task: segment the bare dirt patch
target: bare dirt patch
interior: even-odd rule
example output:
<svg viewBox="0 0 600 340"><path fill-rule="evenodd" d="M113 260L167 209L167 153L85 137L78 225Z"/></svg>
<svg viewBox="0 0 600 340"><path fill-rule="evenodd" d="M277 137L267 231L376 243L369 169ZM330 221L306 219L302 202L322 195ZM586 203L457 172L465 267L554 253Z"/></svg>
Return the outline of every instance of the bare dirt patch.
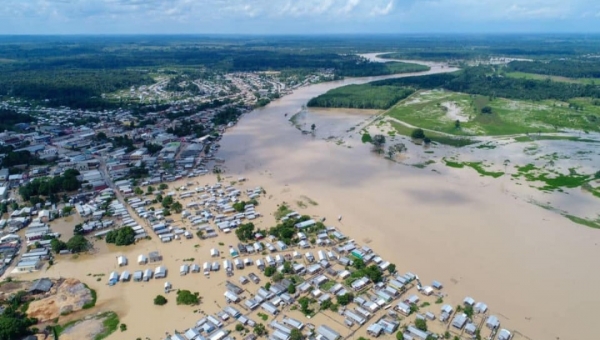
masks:
<svg viewBox="0 0 600 340"><path fill-rule="evenodd" d="M462 110L462 108L455 103L453 102L444 102L440 105L446 108L446 116L452 120L453 121L468 122L469 118Z"/></svg>
<svg viewBox="0 0 600 340"><path fill-rule="evenodd" d="M84 305L93 301L91 290L78 280L74 279L65 279L56 289L54 293L44 298L31 302L27 312L28 316L36 318L41 322L49 321L63 315L78 311L83 309Z"/></svg>

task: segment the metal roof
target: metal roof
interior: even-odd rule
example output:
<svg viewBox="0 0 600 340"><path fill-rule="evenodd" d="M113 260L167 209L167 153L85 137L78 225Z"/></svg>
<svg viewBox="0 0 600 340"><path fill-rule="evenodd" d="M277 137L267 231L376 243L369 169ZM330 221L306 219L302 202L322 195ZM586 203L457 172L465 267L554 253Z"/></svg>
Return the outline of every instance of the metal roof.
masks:
<svg viewBox="0 0 600 340"><path fill-rule="evenodd" d="M32 285L29 290L29 292L38 291L44 292L48 292L52 288L53 284L51 280L47 278L41 278L43 279L36 280Z"/></svg>

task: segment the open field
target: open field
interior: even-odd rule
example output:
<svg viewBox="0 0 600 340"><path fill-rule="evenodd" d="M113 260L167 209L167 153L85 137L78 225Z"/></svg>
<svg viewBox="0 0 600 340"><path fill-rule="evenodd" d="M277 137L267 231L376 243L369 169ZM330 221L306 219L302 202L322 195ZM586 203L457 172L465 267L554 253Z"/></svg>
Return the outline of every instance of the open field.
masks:
<svg viewBox="0 0 600 340"><path fill-rule="evenodd" d="M387 115L415 126L448 134L460 136L495 136L536 133L540 132L545 133L557 132L565 129L585 131L600 131L600 107L593 104L592 100L583 98L574 100L570 103L547 100L538 102L497 98L490 101L488 97L438 90L419 92L409 97L388 111ZM480 112L486 107L490 107L492 113L484 113ZM576 104L578 109L572 108Z"/></svg>
<svg viewBox="0 0 600 340"><path fill-rule="evenodd" d="M549 79L553 81L560 82L572 83L585 84L595 85L600 83L600 79L584 78L571 78L559 76L546 75L540 74L521 72L509 72L505 74L508 77L520 79L545 80Z"/></svg>

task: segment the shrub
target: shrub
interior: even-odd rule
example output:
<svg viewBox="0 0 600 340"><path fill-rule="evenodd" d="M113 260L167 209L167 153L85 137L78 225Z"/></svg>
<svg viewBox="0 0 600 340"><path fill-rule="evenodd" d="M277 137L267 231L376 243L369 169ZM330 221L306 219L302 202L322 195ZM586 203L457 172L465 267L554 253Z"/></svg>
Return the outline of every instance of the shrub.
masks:
<svg viewBox="0 0 600 340"><path fill-rule="evenodd" d="M412 131L411 136L414 139L423 139L425 138L425 134L423 129L422 129L419 128Z"/></svg>
<svg viewBox="0 0 600 340"><path fill-rule="evenodd" d="M161 306L166 304L168 301L165 297L161 295L157 295L154 299L154 304L157 305Z"/></svg>
<svg viewBox="0 0 600 340"><path fill-rule="evenodd" d="M180 290L177 292L177 296L176 301L177 305L195 305L199 303L199 298L198 293L192 293L188 290Z"/></svg>

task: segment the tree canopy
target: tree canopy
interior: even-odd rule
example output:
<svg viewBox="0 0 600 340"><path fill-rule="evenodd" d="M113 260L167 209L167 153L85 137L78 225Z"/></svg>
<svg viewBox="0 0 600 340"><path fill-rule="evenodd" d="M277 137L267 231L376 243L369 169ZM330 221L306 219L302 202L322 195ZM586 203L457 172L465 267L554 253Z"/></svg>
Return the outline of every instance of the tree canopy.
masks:
<svg viewBox="0 0 600 340"><path fill-rule="evenodd" d="M107 243L112 243L118 246L124 246L133 244L135 241L135 231L130 227L126 226L118 229L112 230L106 235L105 239Z"/></svg>
<svg viewBox="0 0 600 340"><path fill-rule="evenodd" d="M70 169L65 171L62 175L49 178L37 178L23 186L19 187L19 192L24 200L29 201L34 196L47 196L45 197L55 196L60 193L74 191L81 188L81 182L76 178L81 174L76 169Z"/></svg>

